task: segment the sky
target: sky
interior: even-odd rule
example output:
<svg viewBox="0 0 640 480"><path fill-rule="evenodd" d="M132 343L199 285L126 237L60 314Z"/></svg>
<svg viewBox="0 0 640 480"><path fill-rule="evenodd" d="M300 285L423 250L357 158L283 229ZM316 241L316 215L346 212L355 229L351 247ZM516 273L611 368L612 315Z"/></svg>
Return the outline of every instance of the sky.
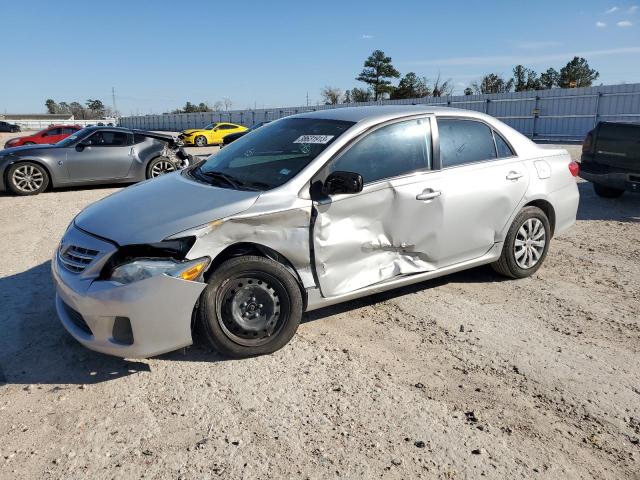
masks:
<svg viewBox="0 0 640 480"><path fill-rule="evenodd" d="M0 35L4 43L0 53L0 113L43 113L46 98L67 102L100 99L108 106L112 105L111 89L115 87L117 108L123 115L161 113L184 105L185 101L214 103L228 97L234 109L296 106L321 102L320 92L325 85L346 89L365 86L355 80L367 56L375 49L383 50L402 74L412 72L430 78L451 79L460 95L466 86L492 71L509 77L518 62L539 72L564 66L574 55L584 56L601 75L595 84L640 83L640 1L562 0L513 1L409 0L394 2L325 0L321 2L232 0L222 1L113 0L96 2L0 0Z"/></svg>

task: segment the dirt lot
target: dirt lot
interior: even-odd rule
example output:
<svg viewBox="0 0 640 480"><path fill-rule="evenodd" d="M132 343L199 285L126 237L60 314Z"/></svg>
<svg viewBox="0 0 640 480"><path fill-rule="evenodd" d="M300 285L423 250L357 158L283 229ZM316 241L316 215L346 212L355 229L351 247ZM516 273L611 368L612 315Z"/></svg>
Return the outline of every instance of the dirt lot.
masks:
<svg viewBox="0 0 640 480"><path fill-rule="evenodd" d="M239 361L224 360L201 344L150 360L125 361L82 349L62 328L54 312L49 259L68 223L81 208L115 189L62 190L29 198L0 196L0 450L0 478L181 478L185 479L374 478L479 478L609 479L640 478L640 196L626 195L616 201L595 198L590 185L582 182L578 223L567 233L553 240L545 265L532 279L506 281L485 267L308 314L291 344L274 355Z"/></svg>

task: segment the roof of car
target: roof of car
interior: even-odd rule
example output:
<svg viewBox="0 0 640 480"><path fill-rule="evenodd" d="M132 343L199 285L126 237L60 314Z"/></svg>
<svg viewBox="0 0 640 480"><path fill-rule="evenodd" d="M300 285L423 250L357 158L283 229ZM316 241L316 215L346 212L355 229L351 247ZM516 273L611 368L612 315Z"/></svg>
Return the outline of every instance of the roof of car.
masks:
<svg viewBox="0 0 640 480"><path fill-rule="evenodd" d="M385 120L389 118L398 117L414 114L424 114L433 113L438 114L457 115L479 114L475 112L454 108L424 105L374 105L372 106L350 107L341 107L302 113L294 116L302 118L318 118L356 122L364 120Z"/></svg>

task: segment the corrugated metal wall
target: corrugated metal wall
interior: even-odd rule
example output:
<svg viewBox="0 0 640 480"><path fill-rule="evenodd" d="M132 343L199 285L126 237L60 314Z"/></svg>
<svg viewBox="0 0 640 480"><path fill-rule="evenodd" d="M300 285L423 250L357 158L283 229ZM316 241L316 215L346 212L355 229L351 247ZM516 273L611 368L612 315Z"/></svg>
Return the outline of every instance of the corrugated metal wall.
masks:
<svg viewBox="0 0 640 480"><path fill-rule="evenodd" d="M124 117L120 118L120 125L126 127L153 130L178 131L188 128L199 128L211 122L232 122L249 126L267 120L272 120L299 113L323 109L370 105L399 104L422 104L447 106L484 112L501 120L531 138L541 140L581 140L598 121L613 121L640 122L640 83L571 89L557 89L499 94L440 97L345 104L330 106L309 106L282 108L182 114L170 114Z"/></svg>

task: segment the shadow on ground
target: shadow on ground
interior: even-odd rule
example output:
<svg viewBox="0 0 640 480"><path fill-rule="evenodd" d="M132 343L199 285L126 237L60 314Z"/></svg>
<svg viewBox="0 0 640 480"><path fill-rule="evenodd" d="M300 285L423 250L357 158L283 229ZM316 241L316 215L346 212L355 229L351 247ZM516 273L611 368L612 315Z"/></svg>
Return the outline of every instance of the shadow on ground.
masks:
<svg viewBox="0 0 640 480"><path fill-rule="evenodd" d="M592 183L588 182L580 182L578 186L580 193L580 203L577 215L577 220L596 220L609 221L632 222L640 222L640 194L625 192L621 197L613 199L600 197L595 194Z"/></svg>

